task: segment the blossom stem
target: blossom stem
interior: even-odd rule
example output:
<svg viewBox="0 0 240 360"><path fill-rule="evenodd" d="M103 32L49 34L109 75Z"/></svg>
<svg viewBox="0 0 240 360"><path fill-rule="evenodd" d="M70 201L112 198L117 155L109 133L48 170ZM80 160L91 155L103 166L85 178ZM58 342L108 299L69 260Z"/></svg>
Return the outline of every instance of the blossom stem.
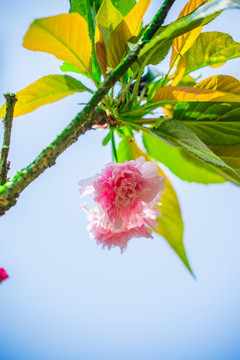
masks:
<svg viewBox="0 0 240 360"><path fill-rule="evenodd" d="M116 147L114 135L114 131L112 127L111 129L111 137L112 151L113 161L118 163L118 159Z"/></svg>

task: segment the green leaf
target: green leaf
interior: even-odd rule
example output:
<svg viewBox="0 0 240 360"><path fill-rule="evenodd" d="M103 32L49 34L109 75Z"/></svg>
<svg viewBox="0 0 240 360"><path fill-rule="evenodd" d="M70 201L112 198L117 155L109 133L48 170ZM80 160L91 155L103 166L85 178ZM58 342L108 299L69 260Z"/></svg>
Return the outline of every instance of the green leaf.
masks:
<svg viewBox="0 0 240 360"><path fill-rule="evenodd" d="M139 57L139 60L141 63L148 57L147 63L145 64L150 64L155 65L159 64L167 55L169 51L171 46L171 42L167 42L167 43L162 45L162 43L158 44L147 51L144 55ZM155 36L157 36L161 34L166 28L167 27L161 27L157 32Z"/></svg>
<svg viewBox="0 0 240 360"><path fill-rule="evenodd" d="M233 168L240 174L240 144L236 144L238 145L230 146L211 146L211 149L220 157Z"/></svg>
<svg viewBox="0 0 240 360"><path fill-rule="evenodd" d="M176 120L166 120L157 128L152 129L149 131L161 138L165 138L170 140L187 150L206 162L217 166L229 168L230 170L235 171L230 167L222 160L209 149L197 136L192 130L185 126L183 122Z"/></svg>
<svg viewBox="0 0 240 360"><path fill-rule="evenodd" d="M92 45L92 70L93 76L97 83L100 83L101 74L101 70L98 63L95 48L95 17L94 13L93 6L91 6L89 0L87 2L87 18L89 35Z"/></svg>
<svg viewBox="0 0 240 360"><path fill-rule="evenodd" d="M144 55L151 49L157 45L162 45L166 44L170 42L171 43L173 39L194 29L199 26L203 26L211 21L217 16L219 12L228 8L234 8L232 7L240 8L240 0L213 0L209 2L202 5L194 11L188 15L180 18L174 22L170 24L162 31L160 35L155 36L149 43L144 46L139 55L140 56Z"/></svg>
<svg viewBox="0 0 240 360"><path fill-rule="evenodd" d="M151 229L164 238L180 258L189 271L193 274L190 266L188 260L185 250L183 242L183 234L184 228L183 221L181 215L181 210L179 205L177 196L168 178L165 174L160 167L158 167L159 175L161 176L165 176L165 182L166 186L163 193L161 200L161 205L157 207L161 211L162 215L158 220L158 230ZM147 154L142 151L131 137L127 137L121 141L118 148L118 159L120 162L124 162L128 160L136 159L143 155L146 161L151 161Z"/></svg>
<svg viewBox="0 0 240 360"><path fill-rule="evenodd" d="M102 145L105 146L111 141L112 137L112 131L109 131L108 133L104 138L102 142Z"/></svg>
<svg viewBox="0 0 240 360"><path fill-rule="evenodd" d="M217 155L240 175L240 144L236 145L228 146L210 146L211 150ZM224 169L223 173L221 174L228 180L236 184L236 185L240 185L240 176L227 169Z"/></svg>
<svg viewBox="0 0 240 360"><path fill-rule="evenodd" d="M74 93L79 92L85 91L89 91L81 82L67 75L48 75L50 76L45 76L39 79L35 82L24 89L16 93L17 98L18 100L15 106L14 113L14 117L26 114L33 111L41 106L54 102ZM0 110L0 119L5 115L5 103Z"/></svg>
<svg viewBox="0 0 240 360"><path fill-rule="evenodd" d="M217 146L234 145L240 143L240 121L236 122L232 121L233 122L227 121L204 121L198 120L200 121L183 121L186 126L190 129L207 145ZM237 112L240 113L240 111Z"/></svg>
<svg viewBox="0 0 240 360"><path fill-rule="evenodd" d="M194 131L201 140L207 145L220 146L239 144L240 142L240 104L220 103L215 104L207 102L179 102L175 107L173 115L174 119L183 121L187 127ZM204 80L198 84L197 84L195 88L199 88L207 90L223 91L231 98L240 94L240 81L230 76L217 75Z"/></svg>
<svg viewBox="0 0 240 360"><path fill-rule="evenodd" d="M96 9L96 11L98 11L103 1L104 0L97 0L93 1L89 0L70 0L70 8L69 12L74 13L72 12L77 12L87 19L87 3L92 2L90 3L94 2L94 5ZM112 3L119 12L124 16L126 16L134 6L135 6L136 2L135 0L111 0Z"/></svg>
<svg viewBox="0 0 240 360"><path fill-rule="evenodd" d="M240 43L235 42L229 34L218 32L206 32L199 35L199 36L192 46L183 56L185 63L186 68L185 73L189 73L200 68L226 62L228 60L240 57Z"/></svg>
<svg viewBox="0 0 240 360"><path fill-rule="evenodd" d="M136 1L134 0L112 0L113 5L114 5L123 16L126 16L132 9L136 4Z"/></svg>
<svg viewBox="0 0 240 360"><path fill-rule="evenodd" d="M88 4L89 0L69 0L70 2L70 8L69 13L78 13L82 16L87 20L88 18L88 9L87 2Z"/></svg>
<svg viewBox="0 0 240 360"><path fill-rule="evenodd" d="M190 182L203 183L203 184L216 183L222 183L226 181L224 177L220 175L210 168L210 166L195 156L186 152L183 148L169 145L162 141L157 137L147 133L143 133L143 142L146 149L149 155L156 160L160 162L166 166L177 176L183 180Z"/></svg>
<svg viewBox="0 0 240 360"><path fill-rule="evenodd" d="M64 72L72 72L80 74L85 76L91 79L91 76L83 73L83 72L70 63L64 62L60 67L60 69Z"/></svg>

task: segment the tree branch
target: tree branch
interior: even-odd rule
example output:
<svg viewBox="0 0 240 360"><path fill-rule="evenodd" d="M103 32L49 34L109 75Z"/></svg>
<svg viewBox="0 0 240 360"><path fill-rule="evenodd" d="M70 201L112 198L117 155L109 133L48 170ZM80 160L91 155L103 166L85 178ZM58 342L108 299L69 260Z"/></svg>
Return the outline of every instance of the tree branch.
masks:
<svg viewBox="0 0 240 360"><path fill-rule="evenodd" d="M23 190L42 173L49 167L55 164L57 157L73 143L77 140L80 135L91 129L93 125L98 124L106 123L106 116L105 112L95 108L112 87L137 59L140 51L147 42L149 42L166 18L167 14L175 0L165 0L161 7L138 43L135 47L121 62L115 69L108 72L102 85L96 92L86 106L53 142L45 149L41 153L31 164L17 174L11 181L0 187L0 215L2 215L16 203L16 199Z"/></svg>
<svg viewBox="0 0 240 360"><path fill-rule="evenodd" d="M1 151L0 166L0 185L2 185L7 182L8 162L8 155L10 146L11 134L13 118L14 107L17 100L15 94L6 93L4 95L6 99L6 113L3 120L4 126L4 132L3 143Z"/></svg>

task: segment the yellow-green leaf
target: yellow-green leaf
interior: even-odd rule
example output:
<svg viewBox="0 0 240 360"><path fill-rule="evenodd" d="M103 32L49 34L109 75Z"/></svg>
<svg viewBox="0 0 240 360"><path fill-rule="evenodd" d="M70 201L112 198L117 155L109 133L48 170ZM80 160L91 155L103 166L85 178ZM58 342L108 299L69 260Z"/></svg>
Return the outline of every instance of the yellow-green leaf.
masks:
<svg viewBox="0 0 240 360"><path fill-rule="evenodd" d="M105 74L107 70L107 59L106 48L103 37L98 27L96 27L95 36L95 49L98 62L103 75L105 75Z"/></svg>
<svg viewBox="0 0 240 360"><path fill-rule="evenodd" d="M218 156L226 163L231 167L240 175L240 144L236 144L238 145L224 146L209 146L214 153ZM236 185L240 185L240 177L235 174L227 169L224 169L223 176L228 180L236 184Z"/></svg>
<svg viewBox="0 0 240 360"><path fill-rule="evenodd" d="M95 19L98 27L103 37L106 47L107 47L109 41L112 33L114 30L120 23L123 20L123 16L121 14L112 3L111 0L103 0L102 4Z"/></svg>
<svg viewBox="0 0 240 360"><path fill-rule="evenodd" d="M124 20L117 26L117 27L113 32L109 41L107 48L107 63L109 67L114 68L118 65L125 54L126 52L126 46L128 41L131 37L131 33L130 33L129 29Z"/></svg>
<svg viewBox="0 0 240 360"><path fill-rule="evenodd" d="M178 57L179 54L183 55L192 45L197 38L199 36L202 29L202 25L193 30L178 37L174 39L172 46L172 50L171 59L170 63L174 65L175 62ZM181 11L178 17L178 19L189 14L199 7L199 6L208 1L204 0L190 0L184 7Z"/></svg>
<svg viewBox="0 0 240 360"><path fill-rule="evenodd" d="M161 206L160 204L159 209L163 215L158 219L158 230L152 230L165 238L168 243L180 258L191 273L192 271L188 261L183 242L183 234L184 228L183 221L181 216L181 212L177 196L168 178L165 174L159 166L158 168L160 176L165 176L165 182L166 186L163 193L161 200ZM136 159L142 155L146 161L153 161L140 149L132 138L128 137L121 141L119 145L118 153L118 157L122 163L126 160Z"/></svg>
<svg viewBox="0 0 240 360"><path fill-rule="evenodd" d="M153 102L166 103L174 103L178 101L187 101L189 102L194 101L217 102L223 102L236 103L240 103L240 95L236 95L232 93L205 88L208 83L208 78L194 87L187 87L167 86L160 89L154 94Z"/></svg>
<svg viewBox="0 0 240 360"><path fill-rule="evenodd" d="M50 76L45 76L39 79L35 82L24 89L16 93L17 98L18 100L15 106L14 113L14 117L15 117L29 113L33 111L41 106L54 102L74 93L83 91L88 90L81 82L69 76L65 75L48 75ZM0 119L5 115L5 103L0 109Z"/></svg>
<svg viewBox="0 0 240 360"><path fill-rule="evenodd" d="M171 57L170 64L172 66L178 65L177 69L172 82L172 85L175 86L178 84L184 75L186 70L186 65L183 56L191 47L196 40L200 34L203 26L199 26L193 30L178 37L173 40ZM178 19L189 14L203 4L210 0L190 0L184 7L180 13Z"/></svg>
<svg viewBox="0 0 240 360"><path fill-rule="evenodd" d="M208 78L195 85L196 88L210 90L216 91L220 91L225 93L229 93L230 97L232 93L235 95L240 96L240 81L237 79L231 76L223 75L216 75Z"/></svg>
<svg viewBox="0 0 240 360"><path fill-rule="evenodd" d="M148 133L143 133L143 139L144 145L149 155L166 166L177 176L183 180L190 182L203 183L203 184L218 183L222 183L226 181L223 177L216 172L211 166L192 154L186 152L182 147L172 146L161 140L159 138Z"/></svg>
<svg viewBox="0 0 240 360"><path fill-rule="evenodd" d="M91 57L92 47L88 32L88 25L85 19L78 13L64 14L45 18L36 19L30 26L24 38L23 45L26 48L30 50L47 52L54 55L59 59L72 64L86 74L90 75L92 74L91 63Z"/></svg>
<svg viewBox="0 0 240 360"><path fill-rule="evenodd" d="M240 43L234 41L230 35L225 33L218 32L205 32L199 35L199 36L190 49L185 53L183 57L186 65L186 73L189 73L203 67L210 66L214 67L223 65L226 61L232 59L240 57Z"/></svg>
<svg viewBox="0 0 240 360"><path fill-rule="evenodd" d="M137 35L139 31L140 26L142 22L143 17L148 8L149 4L150 4L151 0L139 0L138 2L128 14L124 19L132 35Z"/></svg>

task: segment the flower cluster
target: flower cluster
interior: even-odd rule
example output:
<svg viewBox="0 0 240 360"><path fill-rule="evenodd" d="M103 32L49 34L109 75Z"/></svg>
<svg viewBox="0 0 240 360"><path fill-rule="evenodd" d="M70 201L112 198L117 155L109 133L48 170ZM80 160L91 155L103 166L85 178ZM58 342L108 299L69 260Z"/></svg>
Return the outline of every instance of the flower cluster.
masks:
<svg viewBox="0 0 240 360"><path fill-rule="evenodd" d="M165 176L159 176L157 165L151 162L145 162L144 157L139 157L137 160L127 161L123 164L117 163L108 163L99 175L80 181L80 197L90 194L94 196L95 207L91 210L88 209L86 204L80 205L86 213L89 221L88 229L92 238L96 238L97 242L110 249L113 246L118 246L123 250L127 245L128 240L133 237L151 237L152 232L150 227L157 228L157 223L156 219L160 217L162 213L155 207L159 204L160 196L163 193Z"/></svg>
<svg viewBox="0 0 240 360"><path fill-rule="evenodd" d="M0 283L7 279L9 277L7 273L4 268L0 268Z"/></svg>

